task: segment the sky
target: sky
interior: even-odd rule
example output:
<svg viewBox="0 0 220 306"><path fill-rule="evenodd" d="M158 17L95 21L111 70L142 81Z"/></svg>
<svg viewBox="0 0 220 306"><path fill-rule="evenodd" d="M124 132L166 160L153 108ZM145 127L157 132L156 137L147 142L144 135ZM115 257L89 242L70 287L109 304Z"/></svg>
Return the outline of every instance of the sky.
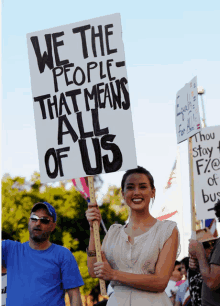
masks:
<svg viewBox="0 0 220 306"><path fill-rule="evenodd" d="M32 32L115 13L121 13L122 31L122 37L124 44L126 64L128 76L135 144L137 157L137 164L146 168L154 175L156 190L156 200L152 208L152 213L156 216L164 200L164 189L177 155L177 145L175 123L175 100L177 91L197 75L198 85L205 87L204 101L207 126L219 125L220 101L219 81L220 62L219 58L220 40L220 23L219 19L220 9L220 1L183 1L179 3L175 1L112 1L108 2L100 1L40 0L36 1L22 0L8 0L2 2L2 136L2 161L1 172L3 176L6 172L13 176L22 176L29 179L34 171L39 171L36 136L26 38L26 34ZM189 196L187 140L179 145L181 167L182 189L184 196L185 216L189 216ZM113 184L119 187L123 172L101 175L104 183L99 195L99 202L109 186ZM186 217L185 224L190 228L190 219ZM202 110L200 106L200 113L202 117Z"/></svg>

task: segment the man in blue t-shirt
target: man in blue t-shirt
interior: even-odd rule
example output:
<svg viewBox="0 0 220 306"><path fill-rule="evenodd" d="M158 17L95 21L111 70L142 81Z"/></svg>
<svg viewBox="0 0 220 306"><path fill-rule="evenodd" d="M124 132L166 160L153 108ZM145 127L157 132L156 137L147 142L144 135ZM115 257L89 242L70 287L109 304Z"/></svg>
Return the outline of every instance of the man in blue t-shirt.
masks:
<svg viewBox="0 0 220 306"><path fill-rule="evenodd" d="M51 243L49 240L50 235L54 230L56 226L56 213L54 207L46 202L35 203L32 209L28 225L29 233L29 241L23 244L8 240L2 241L2 264L7 270L7 306L22 306L26 305L37 306L65 306L64 296L66 290L69 296L71 306L80 306L82 305L79 287L83 285L83 281L78 268L75 258L69 250L61 246Z"/></svg>

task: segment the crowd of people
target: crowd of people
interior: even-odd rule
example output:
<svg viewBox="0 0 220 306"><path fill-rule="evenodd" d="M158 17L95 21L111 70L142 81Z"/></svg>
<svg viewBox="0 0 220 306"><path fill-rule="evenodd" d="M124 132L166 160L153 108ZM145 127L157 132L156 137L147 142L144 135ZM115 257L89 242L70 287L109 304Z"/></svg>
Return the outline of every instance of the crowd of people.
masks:
<svg viewBox="0 0 220 306"><path fill-rule="evenodd" d="M212 290L211 295L213 298L211 305L210 300L205 292L203 298L203 304L202 301L202 287L206 286L206 283L203 284L203 277L200 271L198 262L192 257L185 257L180 261L175 261L175 267L172 274L165 291L169 297L173 305L177 306L186 305L190 306L213 305L220 305L220 300L218 295L218 291ZM196 240L201 243L202 248L200 253L204 252L207 263L211 264L211 258L214 265L220 265L219 259L214 261L213 260L214 257L216 260L216 254L220 252L216 243L218 242L219 238L213 236L211 232L208 228L204 228L196 231ZM214 275L218 280L220 277L219 272ZM190 245L189 251L192 253L192 249ZM190 270L189 263L191 260L191 268ZM213 250L215 250L215 254L213 256ZM219 283L219 287L215 288L218 289L220 286L220 281ZM219 203L219 210L220 208L220 201Z"/></svg>
<svg viewBox="0 0 220 306"><path fill-rule="evenodd" d="M214 238L207 228L197 231L197 240L191 240L189 246L189 257L176 261L180 238L176 223L168 220L161 221L153 217L149 211L150 202L155 199L156 191L152 174L141 166L125 172L121 184L122 195L130 211L129 222L124 225L114 224L110 227L102 243L102 254L103 262L97 262L96 256L93 225L94 219L101 223L101 215L97 204L88 203L88 208L86 216L90 226L90 238L87 250L87 263L90 276L110 282L109 299L100 302L96 296L95 305L120 306L143 306L147 305L160 306L200 305L205 306L213 306L220 305L220 239ZM2 301L2 305L13 306L33 305L52 306L65 306L65 291L68 294L71 306L81 306L82 304L79 288L83 283L75 258L68 249L50 242L50 235L56 227L56 212L53 206L46 202L35 203L31 211L28 224L29 234L29 241L23 244L9 239L2 236L2 275L5 276L7 271L7 285L2 291L2 295L5 294L6 303ZM220 200L213 206L217 217L220 222Z"/></svg>

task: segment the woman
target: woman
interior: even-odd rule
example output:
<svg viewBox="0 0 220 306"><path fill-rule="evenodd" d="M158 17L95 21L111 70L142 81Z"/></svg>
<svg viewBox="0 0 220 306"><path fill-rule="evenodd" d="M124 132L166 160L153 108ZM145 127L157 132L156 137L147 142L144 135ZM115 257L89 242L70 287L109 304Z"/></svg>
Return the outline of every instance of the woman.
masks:
<svg viewBox="0 0 220 306"><path fill-rule="evenodd" d="M192 305L189 291L189 284L187 278L187 274L189 267L189 257L186 257L181 260L181 273L184 278L184 281L181 285L180 283L176 296L175 301L175 306L187 305L188 306Z"/></svg>
<svg viewBox="0 0 220 306"><path fill-rule="evenodd" d="M92 225L92 220L97 220L100 222L101 217L98 208L90 205L86 213L90 226L90 238L88 252L88 264L89 274L93 277L111 281L111 285L115 288L108 301L107 306L147 305L170 306L171 302L164 291L166 287L173 270L178 247L178 231L176 227L176 223L171 221L160 221L151 216L149 212L150 201L155 198L156 191L152 175L145 168L139 167L138 168L126 171L122 179L121 187L123 197L130 209L130 219L128 224L124 226L117 224L111 226L103 242L102 248L103 254L103 263L96 262L95 253L94 235Z"/></svg>

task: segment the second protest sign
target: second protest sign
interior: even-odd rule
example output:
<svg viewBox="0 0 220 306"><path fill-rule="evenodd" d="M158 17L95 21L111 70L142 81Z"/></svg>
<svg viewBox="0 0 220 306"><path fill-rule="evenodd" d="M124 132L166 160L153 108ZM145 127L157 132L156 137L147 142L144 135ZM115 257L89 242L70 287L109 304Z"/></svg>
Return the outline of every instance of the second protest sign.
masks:
<svg viewBox="0 0 220 306"><path fill-rule="evenodd" d="M194 172L195 190L195 194L197 213L197 217L199 220L206 219L210 219L215 218L214 210L210 211L207 209L213 208L214 204L220 199L220 126L214 126L203 128L199 133L192 137L193 141L193 162Z"/></svg>

